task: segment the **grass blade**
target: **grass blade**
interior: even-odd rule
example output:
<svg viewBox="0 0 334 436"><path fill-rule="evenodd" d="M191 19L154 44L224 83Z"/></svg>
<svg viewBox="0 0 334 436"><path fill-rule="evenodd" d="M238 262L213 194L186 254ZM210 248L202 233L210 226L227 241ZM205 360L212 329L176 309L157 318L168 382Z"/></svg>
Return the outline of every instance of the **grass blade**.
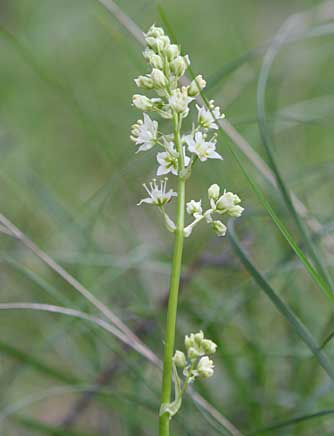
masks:
<svg viewBox="0 0 334 436"><path fill-rule="evenodd" d="M318 345L313 337L306 327L290 308L279 296L251 261L239 242L234 230L233 220L231 220L229 224L229 238L236 253L246 269L272 302L281 314L289 323L296 333L306 345L318 361L320 365L325 371L331 380L334 381L334 374L332 366L326 355L320 350Z"/></svg>

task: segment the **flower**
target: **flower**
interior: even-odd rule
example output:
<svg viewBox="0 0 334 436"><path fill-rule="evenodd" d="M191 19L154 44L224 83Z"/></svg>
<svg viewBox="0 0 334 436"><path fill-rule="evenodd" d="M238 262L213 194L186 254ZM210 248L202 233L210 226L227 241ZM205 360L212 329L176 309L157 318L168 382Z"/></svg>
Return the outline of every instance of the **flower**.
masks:
<svg viewBox="0 0 334 436"><path fill-rule="evenodd" d="M209 200L217 200L219 196L220 191L220 187L216 184L214 184L210 186L208 190L208 196Z"/></svg>
<svg viewBox="0 0 334 436"><path fill-rule="evenodd" d="M216 344L211 340L207 339L203 339L202 342L202 346L204 350L205 354L213 354L215 353L217 348L217 344Z"/></svg>
<svg viewBox="0 0 334 436"><path fill-rule="evenodd" d="M174 355L173 360L176 366L182 368L184 368L186 365L186 359L185 355L182 351L176 350Z"/></svg>
<svg viewBox="0 0 334 436"><path fill-rule="evenodd" d="M206 109L205 107L201 107L197 105L196 106L196 107L198 111L198 121L199 125L205 129L218 129L217 125L216 120L222 119L226 116L225 115L220 113L220 108L218 107L214 107L214 100L212 100L208 103L210 103L210 109Z"/></svg>
<svg viewBox="0 0 334 436"><path fill-rule="evenodd" d="M137 123L132 126L131 136L129 137L138 145L142 145L138 148L137 152L142 151L146 151L152 148L156 143L158 135L158 125L157 121L152 120L145 112L144 114L144 121L138 119Z"/></svg>
<svg viewBox="0 0 334 436"><path fill-rule="evenodd" d="M172 44L167 48L166 52L168 60L171 61L180 55L180 51L179 47L175 44Z"/></svg>
<svg viewBox="0 0 334 436"><path fill-rule="evenodd" d="M173 90L170 97L169 98L169 104L175 111L183 114L183 118L187 116L189 111L188 104L194 99L189 97L187 93L187 90L184 86L182 89L176 88L178 89Z"/></svg>
<svg viewBox="0 0 334 436"><path fill-rule="evenodd" d="M198 95L205 87L206 86L206 82L203 78L202 75L198 75L191 83L188 88L188 95L192 97L194 97Z"/></svg>
<svg viewBox="0 0 334 436"><path fill-rule="evenodd" d="M183 76L188 66L188 59L184 57L180 56L178 56L170 62L170 68L172 72L173 73L178 77L179 77Z"/></svg>
<svg viewBox="0 0 334 436"><path fill-rule="evenodd" d="M173 146L173 144L165 141L166 151L157 154L157 160L160 165L159 166L157 172L158 176L166 174L170 172L175 175L179 174L178 173L178 169L179 165L178 160L179 155ZM184 166L187 167L190 161L189 157L185 155L185 149L183 146L184 160Z"/></svg>
<svg viewBox="0 0 334 436"><path fill-rule="evenodd" d="M200 360L197 367L197 371L198 375L202 378L208 378L212 376L214 372L214 365L212 360L210 360L208 356L205 356L200 359Z"/></svg>
<svg viewBox="0 0 334 436"><path fill-rule="evenodd" d="M203 133L199 131L195 133L195 136L189 135L184 137L184 141L188 144L188 150L193 153L196 154L201 161L205 161L209 158L214 159L224 159L216 152L215 141L206 141Z"/></svg>
<svg viewBox="0 0 334 436"><path fill-rule="evenodd" d="M150 76L152 81L155 86L159 88L163 88L167 86L168 82L167 78L166 77L163 72L158 69L154 68L153 69Z"/></svg>
<svg viewBox="0 0 334 436"><path fill-rule="evenodd" d="M147 97L143 95L134 94L133 97L132 102L133 100L133 105L139 109L144 111L152 109L153 105L150 99Z"/></svg>
<svg viewBox="0 0 334 436"><path fill-rule="evenodd" d="M177 193L172 190L166 191L167 179L167 178L163 179L165 180L160 182L160 186L158 186L155 178L150 184L150 190L145 184L143 185L145 189L149 195L149 197L141 200L138 205L145 203L159 206L160 207L172 200L172 197L176 197Z"/></svg>
<svg viewBox="0 0 334 436"><path fill-rule="evenodd" d="M139 76L138 78L134 79L135 83L136 83L137 87L145 89L152 89L153 87L153 82L151 78L146 76Z"/></svg>
<svg viewBox="0 0 334 436"><path fill-rule="evenodd" d="M202 213L201 200L196 202L197 201L192 200L186 204L186 209L188 214L193 215L196 219L202 216Z"/></svg>
<svg viewBox="0 0 334 436"><path fill-rule="evenodd" d="M229 215L233 217L237 217L241 216L242 212L243 212L244 208L238 205L241 201L238 195L234 194L231 192L226 192L226 190L224 190L224 192L222 196L218 199L215 206L216 212L220 213L220 214L224 213L228 213Z"/></svg>
<svg viewBox="0 0 334 436"><path fill-rule="evenodd" d="M225 236L227 229L227 228L222 222L218 220L213 220L215 221L212 221L211 225L213 229L216 233L217 236Z"/></svg>

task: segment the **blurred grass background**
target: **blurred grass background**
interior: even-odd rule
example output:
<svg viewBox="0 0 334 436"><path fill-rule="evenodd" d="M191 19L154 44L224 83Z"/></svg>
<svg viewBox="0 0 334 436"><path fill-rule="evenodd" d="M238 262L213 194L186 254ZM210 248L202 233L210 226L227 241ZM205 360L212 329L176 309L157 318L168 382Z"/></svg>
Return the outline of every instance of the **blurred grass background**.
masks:
<svg viewBox="0 0 334 436"><path fill-rule="evenodd" d="M172 240L154 209L135 206L144 193L141 184L152 177L156 166L148 153L138 154L129 139L130 126L140 115L130 104L135 88L133 78L146 71L139 44L103 5L95 0L2 0L0 4L0 144L1 212L116 313L134 331L145 321L145 328L138 333L160 358L163 351L163 334L166 310L161 304L167 289ZM323 416L268 430L267 435L333 435L333 385L310 352L245 268L227 238L216 240L204 225L186 242L184 256L185 281L180 300L177 339L180 348L185 333L202 329L219 344L215 377L195 388L244 434L260 434L261 429L302 416L327 411ZM123 348L115 338L90 324L57 315L27 311L2 311L0 315L0 434L5 436L28 435L156 435L160 385L160 373L141 357ZM149 0L121 0L116 4L145 31L152 23L162 24L161 10L184 52L190 55L193 70L208 79L207 95L224 108L227 118L263 159L267 159L259 132L256 95L264 52L284 21L293 14L306 11L306 26L333 25L334 4L302 0L208 0L169 0L159 3ZM333 236L334 188L333 177L334 51L333 32L318 38L304 38L283 47L275 60L266 89L267 125L273 136L272 150L286 186L298 195L321 225L319 231L311 233L322 266L332 275L333 253L324 239ZM222 136L218 146L225 160L196 167L187 198L205 198L207 186L215 182L241 195L248 213L239 220L236 229L242 243L257 269L307 326L320 345L333 331L332 306L317 288L251 190L227 146L238 149L227 136ZM1 302L40 302L76 308L95 314L87 302L21 244L3 233L1 237ZM186 397L181 413L173 421L174 435L230 434ZM238 152L248 172L254 177L303 250L306 245L284 200L246 158ZM102 374L103 387L77 414L74 407ZM333 344L329 341L325 348L330 360L333 356Z"/></svg>

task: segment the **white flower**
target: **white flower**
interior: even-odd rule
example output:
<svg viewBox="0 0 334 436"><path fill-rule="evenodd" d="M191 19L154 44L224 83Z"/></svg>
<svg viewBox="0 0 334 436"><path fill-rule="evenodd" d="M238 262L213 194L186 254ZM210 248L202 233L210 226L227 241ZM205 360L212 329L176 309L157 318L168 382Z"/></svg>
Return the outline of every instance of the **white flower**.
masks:
<svg viewBox="0 0 334 436"><path fill-rule="evenodd" d="M203 339L201 344L204 350L205 354L213 354L215 353L217 348L217 344L216 344L212 341L208 339Z"/></svg>
<svg viewBox="0 0 334 436"><path fill-rule="evenodd" d="M224 192L222 196L217 200L215 207L217 212L221 214L224 213L228 213L229 215L233 217L237 217L241 216L242 212L243 212L244 208L238 205L241 201L238 195L234 194L231 192L226 192L224 189Z"/></svg>
<svg viewBox="0 0 334 436"><path fill-rule="evenodd" d="M170 97L169 98L169 105L170 105L172 109L179 113L183 113L183 117L187 116L187 115L189 111L188 104L194 99L190 97L189 97L187 93L187 90L184 86L182 89L176 88L178 89L173 90Z"/></svg>
<svg viewBox="0 0 334 436"><path fill-rule="evenodd" d="M145 184L143 185L145 189L149 195L149 197L141 200L138 205L145 203L159 206L160 207L172 200L172 197L176 197L177 193L172 190L167 191L166 193L167 178L160 182L160 186L158 186L155 179L150 183L150 190Z"/></svg>
<svg viewBox="0 0 334 436"><path fill-rule="evenodd" d="M215 141L206 141L204 136L202 132L196 132L194 137L190 135L184 137L184 141L188 144L188 150L193 153L196 154L201 161L205 161L209 158L214 159L224 159L216 152Z"/></svg>
<svg viewBox="0 0 334 436"><path fill-rule="evenodd" d="M218 127L216 121L225 117L225 115L220 113L220 108L218 107L214 107L214 102L212 99L210 102L210 109L206 109L205 107L201 107L197 105L196 106L196 107L198 111L198 122L200 126L206 129L218 129Z"/></svg>
<svg viewBox="0 0 334 436"><path fill-rule="evenodd" d="M163 72L158 69L154 68L152 71L150 76L153 83L156 87L161 88L165 88L168 83L168 81L166 77Z"/></svg>
<svg viewBox="0 0 334 436"><path fill-rule="evenodd" d="M202 75L198 75L191 83L188 88L188 95L192 97L194 97L198 95L205 87L206 86L206 82L203 78Z"/></svg>
<svg viewBox="0 0 334 436"><path fill-rule="evenodd" d="M151 37L156 38L164 35L164 30L160 27L155 26L155 24L153 24L150 28L146 34L143 35L146 37Z"/></svg>
<svg viewBox="0 0 334 436"><path fill-rule="evenodd" d="M227 228L222 222L218 220L213 220L215 221L212 221L211 225L217 236L225 236L227 229Z"/></svg>
<svg viewBox="0 0 334 436"><path fill-rule="evenodd" d="M157 160L160 165L159 166L157 172L158 176L166 174L170 172L174 175L178 175L178 157L179 157L178 153L173 146L173 144L165 141L166 151L157 154ZM183 146L184 160L184 166L187 167L190 161L189 157L185 155L185 149Z"/></svg>
<svg viewBox="0 0 334 436"><path fill-rule="evenodd" d="M151 78L146 76L139 76L138 78L134 79L134 80L136 84L139 88L148 89L152 89L153 87L153 82Z"/></svg>
<svg viewBox="0 0 334 436"><path fill-rule="evenodd" d="M157 121L152 120L145 112L144 115L144 123L142 120L138 120L137 123L132 126L131 136L130 137L136 144L140 146L136 152L142 151L146 151L152 148L156 143L158 135L158 125Z"/></svg>
<svg viewBox="0 0 334 436"><path fill-rule="evenodd" d="M153 105L150 99L147 97L143 95L134 94L133 97L132 102L133 100L133 105L139 109L144 111L152 109Z"/></svg>
<svg viewBox="0 0 334 436"><path fill-rule="evenodd" d="M163 61L161 57L152 50L148 48L146 48L143 53L144 58L148 61L153 68L156 68L162 70L163 68Z"/></svg>
<svg viewBox="0 0 334 436"><path fill-rule="evenodd" d="M176 366L182 368L184 368L186 365L186 359L185 355L182 351L176 350L174 355L173 360Z"/></svg>
<svg viewBox="0 0 334 436"><path fill-rule="evenodd" d="M217 200L219 196L220 191L220 187L216 184L214 184L210 186L208 190L208 196L209 200Z"/></svg>
<svg viewBox="0 0 334 436"><path fill-rule="evenodd" d="M186 204L186 209L188 214L193 215L196 219L202 216L202 213L201 200L196 202L195 200L192 200Z"/></svg>
<svg viewBox="0 0 334 436"><path fill-rule="evenodd" d="M184 57L180 56L177 56L175 59L170 62L170 68L172 72L173 73L178 77L179 77L183 76L187 68L188 64L188 59Z"/></svg>
<svg viewBox="0 0 334 436"><path fill-rule="evenodd" d="M214 372L214 365L212 360L210 360L208 356L205 356L200 359L200 360L197 367L197 372L200 377L204 378L208 378L212 376Z"/></svg>
<svg viewBox="0 0 334 436"><path fill-rule="evenodd" d="M180 55L180 51L179 47L175 44L172 44L167 48L166 53L169 61L171 61L176 58L176 57Z"/></svg>

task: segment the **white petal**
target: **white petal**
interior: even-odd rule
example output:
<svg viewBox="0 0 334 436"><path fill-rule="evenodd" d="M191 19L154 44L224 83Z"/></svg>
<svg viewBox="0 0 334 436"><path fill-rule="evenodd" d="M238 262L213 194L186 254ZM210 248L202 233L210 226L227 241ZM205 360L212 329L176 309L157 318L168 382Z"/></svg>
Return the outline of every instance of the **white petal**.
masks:
<svg viewBox="0 0 334 436"><path fill-rule="evenodd" d="M172 167L168 168L163 165L160 165L157 170L157 176L162 176L160 175L168 174L172 169Z"/></svg>
<svg viewBox="0 0 334 436"><path fill-rule="evenodd" d="M138 206L142 204L143 203L152 204L153 202L152 198L144 198L146 199L142 199L139 203L137 203Z"/></svg>
<svg viewBox="0 0 334 436"><path fill-rule="evenodd" d="M211 153L210 151L209 158L215 159L218 159L223 160L223 157L218 153L216 151L212 151Z"/></svg>

